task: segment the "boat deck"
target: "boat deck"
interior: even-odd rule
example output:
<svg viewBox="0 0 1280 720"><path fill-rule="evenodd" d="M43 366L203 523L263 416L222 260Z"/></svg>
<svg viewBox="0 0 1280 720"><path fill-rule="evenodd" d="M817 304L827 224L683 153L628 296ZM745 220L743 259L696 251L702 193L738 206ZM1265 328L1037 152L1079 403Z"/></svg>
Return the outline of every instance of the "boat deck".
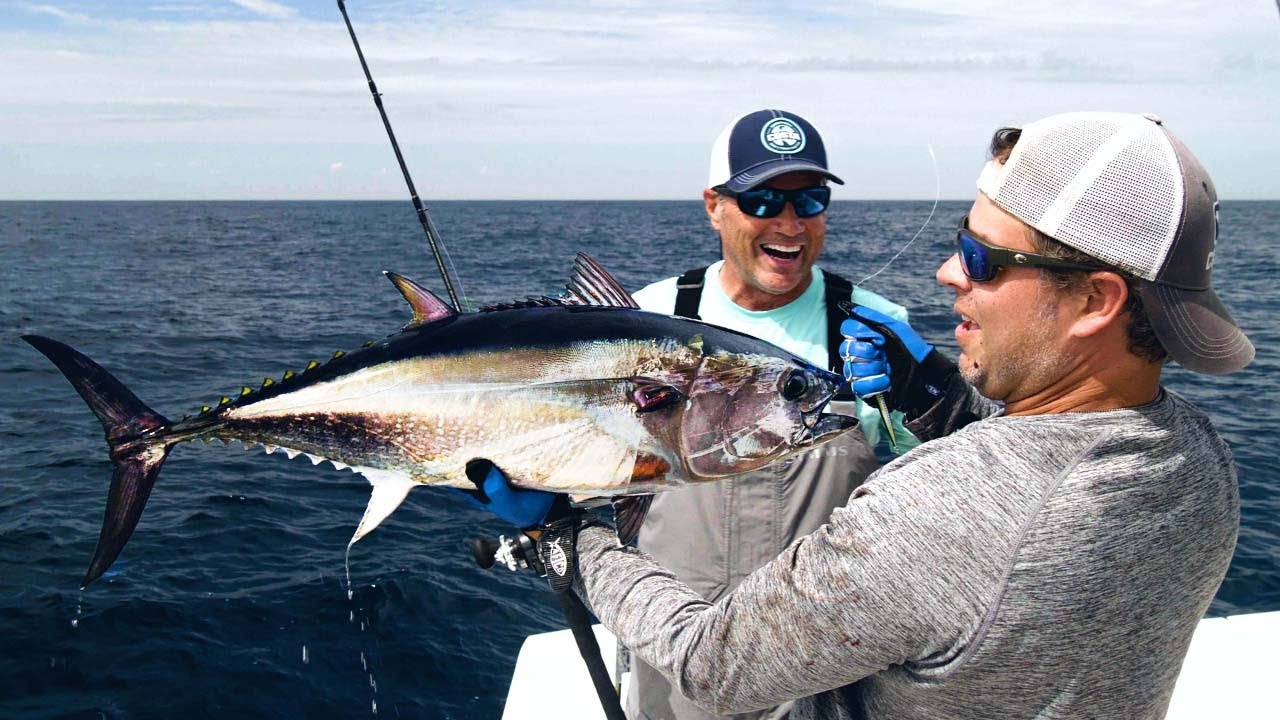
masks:
<svg viewBox="0 0 1280 720"><path fill-rule="evenodd" d="M1277 668L1273 649L1280 646L1280 611L1203 619L1196 630L1175 689L1166 720L1198 720L1204 718L1230 718L1234 720L1259 720L1275 718L1280 702L1280 685L1276 681ZM604 718L588 675L569 630L529 636L520 649L502 720L592 720ZM593 626L605 662L613 677L616 639L600 625ZM628 674L623 675L624 694Z"/></svg>

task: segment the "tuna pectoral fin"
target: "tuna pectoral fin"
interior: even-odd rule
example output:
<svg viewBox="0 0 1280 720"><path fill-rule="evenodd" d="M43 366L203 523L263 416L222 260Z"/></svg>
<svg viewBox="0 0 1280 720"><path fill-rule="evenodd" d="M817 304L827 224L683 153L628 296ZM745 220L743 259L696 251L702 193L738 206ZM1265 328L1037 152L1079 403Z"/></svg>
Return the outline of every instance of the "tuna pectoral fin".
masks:
<svg viewBox="0 0 1280 720"><path fill-rule="evenodd" d="M624 496L616 499L612 503L614 511L617 535L620 544L625 545L630 543L637 537L654 497L653 494Z"/></svg>
<svg viewBox="0 0 1280 720"><path fill-rule="evenodd" d="M161 466L173 442L164 436L170 422L144 404L118 380L92 360L65 344L42 336L26 335L24 339L47 357L58 367L102 423L114 468L105 516L96 551L81 587L91 584L114 562L136 527Z"/></svg>
<svg viewBox="0 0 1280 720"><path fill-rule="evenodd" d="M371 496L365 512L353 536L349 542L348 548L373 530L399 506L415 483L403 475L396 473L365 468L360 468L356 470L367 477L373 487Z"/></svg>

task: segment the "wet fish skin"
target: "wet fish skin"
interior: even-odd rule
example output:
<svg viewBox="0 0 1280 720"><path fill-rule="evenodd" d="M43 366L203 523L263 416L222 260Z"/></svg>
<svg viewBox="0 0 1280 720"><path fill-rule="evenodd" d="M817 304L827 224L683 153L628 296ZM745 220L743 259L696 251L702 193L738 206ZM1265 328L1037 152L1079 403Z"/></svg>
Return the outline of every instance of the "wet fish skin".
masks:
<svg viewBox="0 0 1280 720"><path fill-rule="evenodd" d="M470 488L464 465L475 457L493 460L519 486L590 495L645 493L754 469L849 431L857 421L819 414L840 379L750 336L683 319L643 312L631 307L536 303L459 316L428 292L414 286L401 289L415 306L415 320L405 330L374 344L224 401L195 417L174 424L150 409L106 371L70 347L50 339L27 335L26 340L55 362L103 422L115 467L102 534L83 584L90 584L112 563L132 533L164 459L177 442L200 439L236 440L353 469L369 478L375 489L352 543L377 526L417 483ZM609 277L601 289L584 280L578 285L614 298L622 291Z"/></svg>

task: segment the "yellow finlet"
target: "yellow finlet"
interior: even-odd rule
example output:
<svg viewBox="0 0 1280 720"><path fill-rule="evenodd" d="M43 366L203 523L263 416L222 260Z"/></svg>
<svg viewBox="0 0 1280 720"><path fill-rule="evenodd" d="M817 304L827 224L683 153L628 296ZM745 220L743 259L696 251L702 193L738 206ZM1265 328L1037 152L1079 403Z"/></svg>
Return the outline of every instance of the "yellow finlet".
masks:
<svg viewBox="0 0 1280 720"><path fill-rule="evenodd" d="M205 405L201 407L201 413L206 413L210 411L211 407L207 405Z"/></svg>
<svg viewBox="0 0 1280 720"><path fill-rule="evenodd" d="M282 378L283 380L287 380L291 379L297 375L292 369L286 370Z"/></svg>
<svg viewBox="0 0 1280 720"><path fill-rule="evenodd" d="M228 397L224 396L220 398L219 406L220 405L226 405L231 403L231 399Z"/></svg>
<svg viewBox="0 0 1280 720"><path fill-rule="evenodd" d="M312 359L307 365L304 371L309 371L314 369L320 366L320 363Z"/></svg>
<svg viewBox="0 0 1280 720"><path fill-rule="evenodd" d="M274 385L275 381L268 377L264 379L262 386L264 388L270 387Z"/></svg>
<svg viewBox="0 0 1280 720"><path fill-rule="evenodd" d="M246 396L252 393L252 389L247 386L243 386L240 395L241 397Z"/></svg>
<svg viewBox="0 0 1280 720"><path fill-rule="evenodd" d="M331 359L332 360L336 360L341 358L341 357L345 356L345 352L341 350L336 350Z"/></svg>
<svg viewBox="0 0 1280 720"><path fill-rule="evenodd" d="M701 356L705 354L704 346L705 342L703 336L700 332L691 338L688 344L689 349L696 355Z"/></svg>

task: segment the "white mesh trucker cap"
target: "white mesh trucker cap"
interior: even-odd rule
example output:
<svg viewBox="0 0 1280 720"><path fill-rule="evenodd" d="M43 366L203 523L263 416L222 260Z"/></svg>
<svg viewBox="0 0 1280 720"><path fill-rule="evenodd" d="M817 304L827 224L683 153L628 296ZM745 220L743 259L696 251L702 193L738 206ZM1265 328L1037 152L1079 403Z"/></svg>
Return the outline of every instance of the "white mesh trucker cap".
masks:
<svg viewBox="0 0 1280 720"><path fill-rule="evenodd" d="M736 192L751 189L778 175L793 172L806 171L818 173L838 184L843 184L842 180L828 170L825 147L819 132L801 116L783 110L767 109L746 114L728 124L714 142L711 155L708 189L724 185Z"/></svg>
<svg viewBox="0 0 1280 720"><path fill-rule="evenodd" d="M1218 226L1218 201L1212 181L1188 148L1165 128L1159 116L1081 111L1056 115L1025 125L1006 162L989 161L978 179L978 189L1001 208L1045 234L1145 282L1136 283L1156 335L1173 360L1196 373L1223 374L1241 369L1252 360L1256 351L1212 289L1211 277Z"/></svg>

